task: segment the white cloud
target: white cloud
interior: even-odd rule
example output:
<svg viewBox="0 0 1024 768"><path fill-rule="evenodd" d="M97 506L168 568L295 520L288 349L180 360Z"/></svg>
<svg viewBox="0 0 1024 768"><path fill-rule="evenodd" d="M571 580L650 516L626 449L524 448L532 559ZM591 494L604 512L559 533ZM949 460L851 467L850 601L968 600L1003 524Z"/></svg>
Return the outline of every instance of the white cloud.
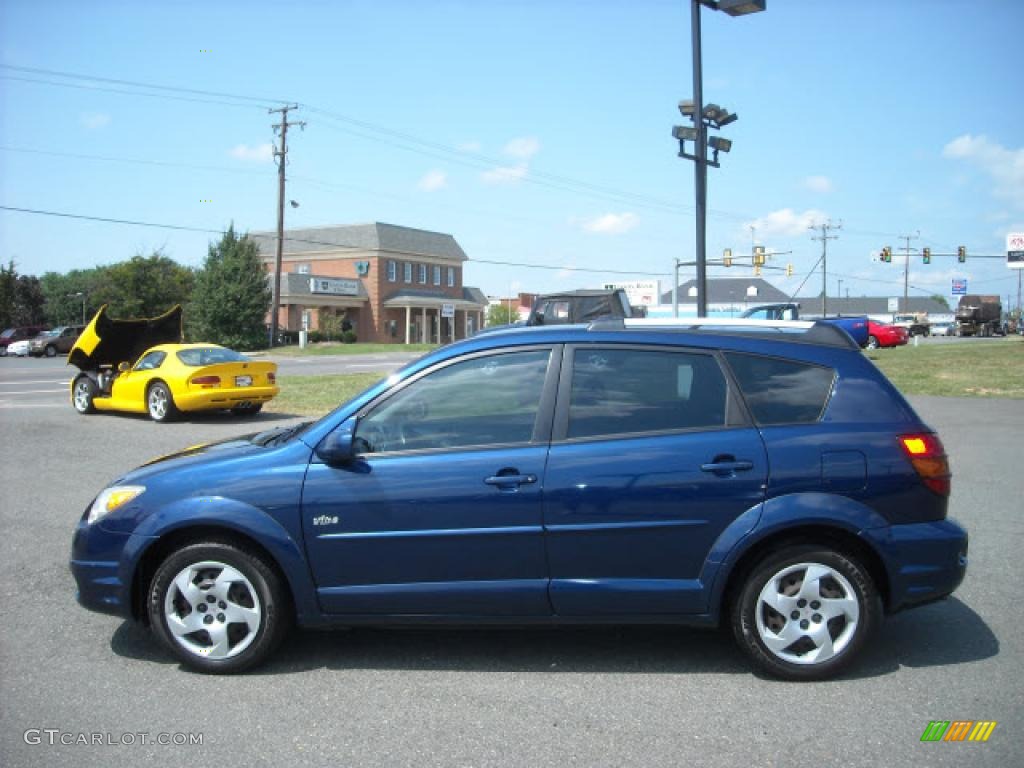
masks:
<svg viewBox="0 0 1024 768"><path fill-rule="evenodd" d="M793 236L805 234L808 228L828 219L828 215L822 211L811 209L798 213L789 208L785 208L770 213L764 216L744 224L743 229L748 230L752 225L760 238L774 235L781 236Z"/></svg>
<svg viewBox="0 0 1024 768"><path fill-rule="evenodd" d="M481 174L481 178L485 183L492 184L496 184L517 183L527 176L528 172L528 167L525 162L513 166L499 167L486 171Z"/></svg>
<svg viewBox="0 0 1024 768"><path fill-rule="evenodd" d="M534 137L521 137L510 140L502 150L504 154L523 160L527 160L534 156L540 149L540 145L539 140Z"/></svg>
<svg viewBox="0 0 1024 768"><path fill-rule="evenodd" d="M834 187L832 182L827 176L819 175L807 176L803 181L803 186L810 191L823 194L831 192Z"/></svg>
<svg viewBox="0 0 1024 768"><path fill-rule="evenodd" d="M635 228L639 222L639 218L636 214L629 212L619 213L609 213L590 219L580 221L579 225L587 232L598 234L623 234Z"/></svg>
<svg viewBox="0 0 1024 768"><path fill-rule="evenodd" d="M255 162L268 162L272 160L274 148L271 143L250 146L245 144L240 144L231 149L228 153L234 158L246 161Z"/></svg>
<svg viewBox="0 0 1024 768"><path fill-rule="evenodd" d="M1009 149L983 135L976 136L965 134L948 143L942 150L942 157L967 161L989 176L993 183L993 194L997 197L1008 201L1016 208L1024 210L1024 149Z"/></svg>
<svg viewBox="0 0 1024 768"><path fill-rule="evenodd" d="M419 189L429 192L438 190L444 188L447 184L447 176L443 171L437 170L431 170L420 179L418 183Z"/></svg>
<svg viewBox="0 0 1024 768"><path fill-rule="evenodd" d="M91 112L89 113L82 113L79 118L81 125L90 130L96 130L104 127L110 124L112 120L111 115L104 113Z"/></svg>
<svg viewBox="0 0 1024 768"><path fill-rule="evenodd" d="M456 148L460 151L466 153L477 153L481 152L482 148L481 142L474 140L459 143Z"/></svg>

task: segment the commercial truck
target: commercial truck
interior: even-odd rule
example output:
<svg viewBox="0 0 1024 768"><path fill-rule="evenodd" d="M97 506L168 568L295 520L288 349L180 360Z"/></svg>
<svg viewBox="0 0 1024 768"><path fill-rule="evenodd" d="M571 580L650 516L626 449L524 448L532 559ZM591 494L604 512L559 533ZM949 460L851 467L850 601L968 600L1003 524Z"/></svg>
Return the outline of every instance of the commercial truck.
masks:
<svg viewBox="0 0 1024 768"><path fill-rule="evenodd" d="M965 295L960 298L956 312L956 336L980 336L984 337L1002 334L1001 318L1002 314L1001 301L999 295Z"/></svg>

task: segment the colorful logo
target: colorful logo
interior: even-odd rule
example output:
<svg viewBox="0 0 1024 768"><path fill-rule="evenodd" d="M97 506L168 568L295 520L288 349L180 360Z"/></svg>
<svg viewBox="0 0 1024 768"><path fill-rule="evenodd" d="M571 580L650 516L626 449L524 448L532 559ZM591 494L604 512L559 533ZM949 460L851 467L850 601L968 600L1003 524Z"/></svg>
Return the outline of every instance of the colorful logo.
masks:
<svg viewBox="0 0 1024 768"><path fill-rule="evenodd" d="M997 724L997 721L930 721L919 741L926 742L946 741L953 742L971 741L976 742L987 742Z"/></svg>

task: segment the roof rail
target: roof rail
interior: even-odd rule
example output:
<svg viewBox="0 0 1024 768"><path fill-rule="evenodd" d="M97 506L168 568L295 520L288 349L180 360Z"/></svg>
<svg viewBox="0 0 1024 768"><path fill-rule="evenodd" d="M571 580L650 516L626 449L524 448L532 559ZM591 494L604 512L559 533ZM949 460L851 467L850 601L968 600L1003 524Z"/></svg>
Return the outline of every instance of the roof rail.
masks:
<svg viewBox="0 0 1024 768"><path fill-rule="evenodd" d="M858 345L844 330L833 324L821 321L781 320L758 320L734 318L653 318L635 319L607 318L594 321L587 326L590 331L609 331L635 329L656 331L663 330L701 333L709 332L727 335L756 335L767 338L826 346L859 349Z"/></svg>

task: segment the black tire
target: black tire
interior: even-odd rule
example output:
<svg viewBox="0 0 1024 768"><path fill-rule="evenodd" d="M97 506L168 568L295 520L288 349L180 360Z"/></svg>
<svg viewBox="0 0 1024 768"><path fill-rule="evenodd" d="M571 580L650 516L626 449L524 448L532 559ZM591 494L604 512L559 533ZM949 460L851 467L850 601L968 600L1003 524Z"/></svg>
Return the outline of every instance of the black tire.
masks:
<svg viewBox="0 0 1024 768"><path fill-rule="evenodd" d="M261 402L247 406L239 406L231 409L231 413L237 416L256 416L262 409L263 405Z"/></svg>
<svg viewBox="0 0 1024 768"><path fill-rule="evenodd" d="M868 339L867 348L870 349L879 349L880 345L877 338L874 335L870 335Z"/></svg>
<svg viewBox="0 0 1024 768"><path fill-rule="evenodd" d="M152 420L161 423L173 421L180 413L175 404L169 387L163 381L157 381L149 386L146 393L146 401L147 411Z"/></svg>
<svg viewBox="0 0 1024 768"><path fill-rule="evenodd" d="M292 625L291 605L281 579L270 565L254 553L230 543L218 541L206 541L188 545L174 552L161 563L149 585L147 607L151 625L162 643L188 667L204 673L225 674L237 673L262 663L278 646ZM194 578L196 609L184 597L177 580L183 574L190 575L196 566ZM241 622L231 622L232 612L240 606L245 610L258 612L258 625L254 630ZM231 583L225 592L235 596L226 598L220 582L212 579L222 573L217 567L232 569L243 577L243 581ZM194 613L201 628L188 634L176 635L169 622L179 620L184 627ZM215 636L204 627L219 628L225 641L221 652L214 643Z"/></svg>
<svg viewBox="0 0 1024 768"><path fill-rule="evenodd" d="M47 345L45 348L45 357L55 357L57 353L55 346L51 345Z"/></svg>
<svg viewBox="0 0 1024 768"><path fill-rule="evenodd" d="M74 381L72 385L72 405L79 414L86 415L91 414L95 412L94 400L97 389L96 383L89 377L85 375L80 375Z"/></svg>
<svg viewBox="0 0 1024 768"><path fill-rule="evenodd" d="M852 662L881 621L883 613L879 594L867 569L853 556L816 545L787 546L765 557L750 572L731 606L731 621L734 635L740 647L760 669L774 676L796 681L825 679L838 674ZM819 599L792 604L792 615L783 615L761 600L762 593L775 596L788 602L801 597L809 569L801 570L798 566L808 564L822 568L827 572L808 585L809 591L818 591ZM841 602L829 603L831 599L854 597L858 614L852 620L845 615L826 617ZM764 637L789 645L772 650L765 642ZM812 635L828 633L828 640L817 647ZM827 655L824 660L814 662L812 654ZM791 644L786 634L800 637ZM782 590L801 590L787 596ZM799 586L794 587L792 579L797 579Z"/></svg>

